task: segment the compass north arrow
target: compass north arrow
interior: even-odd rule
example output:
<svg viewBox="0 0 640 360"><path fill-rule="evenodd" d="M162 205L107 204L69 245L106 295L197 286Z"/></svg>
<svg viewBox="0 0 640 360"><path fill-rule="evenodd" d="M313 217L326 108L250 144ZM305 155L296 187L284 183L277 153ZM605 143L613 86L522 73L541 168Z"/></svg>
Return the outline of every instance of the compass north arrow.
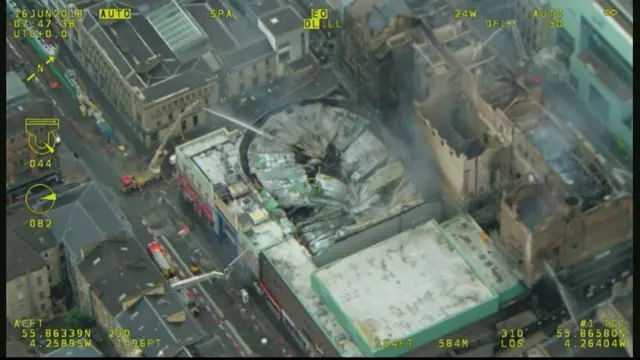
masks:
<svg viewBox="0 0 640 360"><path fill-rule="evenodd" d="M41 200L51 201L55 201L57 199L57 195L54 193L47 195L41 198Z"/></svg>

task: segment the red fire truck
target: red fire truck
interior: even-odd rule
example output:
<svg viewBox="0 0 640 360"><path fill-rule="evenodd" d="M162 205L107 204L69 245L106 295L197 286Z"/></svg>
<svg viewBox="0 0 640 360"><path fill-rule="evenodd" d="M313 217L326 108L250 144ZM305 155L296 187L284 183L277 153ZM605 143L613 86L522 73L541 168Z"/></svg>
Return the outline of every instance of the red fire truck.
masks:
<svg viewBox="0 0 640 360"><path fill-rule="evenodd" d="M156 240L147 245L147 249L150 255L163 274L167 279L173 278L176 274L176 270L172 260L163 245Z"/></svg>

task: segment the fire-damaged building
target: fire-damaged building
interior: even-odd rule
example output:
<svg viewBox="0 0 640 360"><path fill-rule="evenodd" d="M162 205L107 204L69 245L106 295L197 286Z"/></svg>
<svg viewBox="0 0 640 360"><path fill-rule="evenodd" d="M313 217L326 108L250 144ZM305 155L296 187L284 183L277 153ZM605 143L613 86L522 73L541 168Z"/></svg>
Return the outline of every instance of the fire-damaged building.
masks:
<svg viewBox="0 0 640 360"><path fill-rule="evenodd" d="M255 129L240 132L221 129L178 146L176 152L179 181L183 196L216 236L229 238L236 243L243 267L255 280L254 284L267 299L273 311L291 332L308 354L315 356L386 356L391 354L377 347L374 339L383 337L383 323L393 324L392 311L377 330L370 330L364 338L349 325L357 321L354 314L339 313L335 304L329 304L327 294L334 292L323 284L316 290L312 285L311 276L328 265L379 245L373 252L392 253L405 241L407 250L425 241L436 249L455 239L446 224L439 225L452 211L441 198L424 198L412 184L403 165L391 155L375 130L369 128L368 114L352 104L328 100L313 100L273 110L259 119ZM475 291L483 294L483 301L469 303L455 312L470 310L475 315L466 318L479 318L496 311L500 299L518 295L517 279L510 278L507 270L496 270L502 278L493 281L490 274ZM418 351L445 327L433 331L432 324L416 324L406 332L418 331L421 335L413 350ZM414 312L439 313L436 308L426 303ZM424 270L422 266L410 265L407 270L419 278ZM347 260L362 267L364 274L367 268L365 259L358 257ZM422 237L423 230L411 230L422 225L434 236ZM470 230L478 244L484 243L477 230ZM465 263L464 256L454 252L452 260ZM380 297L382 307L393 307L386 297ZM399 233L405 233L400 241L386 241ZM377 272L387 265L372 264ZM436 283L424 283L427 287L438 288ZM389 286L402 286L390 281Z"/></svg>
<svg viewBox="0 0 640 360"><path fill-rule="evenodd" d="M624 172L609 161L573 126L560 121L545 108L540 88L532 87L517 80L489 53L477 45L483 43L461 23L450 23L437 14L423 17L429 40L416 45L418 62L427 68L424 77L424 98L414 103L414 120L436 157L451 193L464 203L499 195L498 216L499 230L493 240L494 244L517 269L525 283L533 284L550 271L567 269L632 239L632 185L618 174ZM586 296L595 284L589 284L581 293Z"/></svg>
<svg viewBox="0 0 640 360"><path fill-rule="evenodd" d="M405 78L403 74L411 64L411 46L413 34L411 30L416 27L417 22L412 13L402 1L377 0L375 1L353 1L343 9L344 28L341 32L342 36L340 53L341 61L370 103L379 108L397 105L399 91L404 85Z"/></svg>
<svg viewBox="0 0 640 360"><path fill-rule="evenodd" d="M7 204L13 203L24 196L29 187L35 184L48 184L57 183L61 178L57 152L41 155L36 154L29 146L29 137L25 129L25 119L30 118L50 118L55 115L51 100L39 98L28 89L18 74L14 72L7 72L6 77L6 127L7 131L6 148L7 191L6 196ZM34 126L32 130L36 136L46 138L45 126L38 127Z"/></svg>

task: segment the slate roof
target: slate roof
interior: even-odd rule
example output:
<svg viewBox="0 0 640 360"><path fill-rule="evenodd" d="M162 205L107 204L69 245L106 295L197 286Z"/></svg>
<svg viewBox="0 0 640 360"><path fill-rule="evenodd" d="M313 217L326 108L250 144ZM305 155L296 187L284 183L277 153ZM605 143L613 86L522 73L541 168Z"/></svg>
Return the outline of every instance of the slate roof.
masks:
<svg viewBox="0 0 640 360"><path fill-rule="evenodd" d="M114 317L122 311L122 301L134 296L139 295L142 291L160 284L164 284L165 280L141 246L133 240L129 239L123 234L118 234L102 242L93 249L86 252L84 259L78 263L79 271L97 293L102 303Z"/></svg>
<svg viewBox="0 0 640 360"><path fill-rule="evenodd" d="M108 235L125 229L124 216L115 202L117 198L115 194L95 181L91 181L78 186L66 192L59 194L54 209L47 213L52 220L52 232L58 243L63 243L78 262L81 258L81 249L88 244L106 239Z"/></svg>
<svg viewBox="0 0 640 360"><path fill-rule="evenodd" d="M148 347L143 350L142 357L158 357L158 352L162 349L162 357L175 357L184 351L183 347L196 342L208 335L186 309L186 305L177 293L172 292L159 295L150 295L142 297L135 305L117 315L116 320L121 327L130 329L132 338L155 339L160 339L161 349L154 347Z"/></svg>
<svg viewBox="0 0 640 360"><path fill-rule="evenodd" d="M302 28L302 18L292 7L288 6L274 11L261 16L260 20L274 36L282 35Z"/></svg>
<svg viewBox="0 0 640 360"><path fill-rule="evenodd" d="M221 67L218 61L210 56L212 38L216 39L219 33L214 36L194 20L187 8L197 6L196 11L202 13L208 22L215 22L209 18L209 9L205 7L207 1L184 5L172 0L160 0L156 1L138 0L114 1L106 0L87 8L83 24L95 40L111 60L118 72L128 81L130 86L139 88L144 96L144 101L149 103L167 96L181 90L200 87L215 78ZM108 22L97 20L97 10L105 8L121 8L128 7L133 9L132 20Z"/></svg>
<svg viewBox="0 0 640 360"><path fill-rule="evenodd" d="M98 349L92 346L88 348L61 348L51 352L45 355L45 357L90 357L94 358L99 357L105 357Z"/></svg>
<svg viewBox="0 0 640 360"><path fill-rule="evenodd" d="M238 12L234 12L232 19L222 18L210 19L210 10L232 8L223 0L204 0L180 3L173 0L132 0L118 1L104 0L86 9L83 25L106 54L116 69L128 82L130 86L140 88L145 102L150 103L182 90L200 87L215 79L222 68L219 57L230 52L232 59L241 58L243 63L249 63L262 59L265 53L273 54L273 50L264 46L252 46L266 39L265 35L251 22ZM97 10L105 8L122 8L127 7L133 9L131 20L107 22L97 20ZM226 68L237 67L235 63L230 63ZM233 53L242 52L234 58ZM148 60L150 65L143 65Z"/></svg>
<svg viewBox="0 0 640 360"><path fill-rule="evenodd" d="M29 213L25 210L17 214L13 214L7 218L8 227L33 250L38 253L48 250L57 246L56 240L52 233L51 229L41 228L31 228L28 222L31 217Z"/></svg>
<svg viewBox="0 0 640 360"><path fill-rule="evenodd" d="M231 71L237 71L257 61L265 58L275 53L267 39L265 39L238 50L228 52L222 55L222 57L225 63Z"/></svg>
<svg viewBox="0 0 640 360"><path fill-rule="evenodd" d="M7 282L29 273L39 270L47 266L41 256L32 249L12 230L6 230L6 280Z"/></svg>

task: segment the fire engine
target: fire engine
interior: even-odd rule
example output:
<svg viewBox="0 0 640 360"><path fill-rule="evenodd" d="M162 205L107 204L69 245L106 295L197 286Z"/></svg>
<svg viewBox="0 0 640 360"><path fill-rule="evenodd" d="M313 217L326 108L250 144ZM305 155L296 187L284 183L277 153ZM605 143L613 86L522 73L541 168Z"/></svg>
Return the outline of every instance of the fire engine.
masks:
<svg viewBox="0 0 640 360"><path fill-rule="evenodd" d="M172 278L176 275L176 271L172 261L169 255L163 245L156 240L150 243L147 247L148 252L162 272L164 276L168 279Z"/></svg>

